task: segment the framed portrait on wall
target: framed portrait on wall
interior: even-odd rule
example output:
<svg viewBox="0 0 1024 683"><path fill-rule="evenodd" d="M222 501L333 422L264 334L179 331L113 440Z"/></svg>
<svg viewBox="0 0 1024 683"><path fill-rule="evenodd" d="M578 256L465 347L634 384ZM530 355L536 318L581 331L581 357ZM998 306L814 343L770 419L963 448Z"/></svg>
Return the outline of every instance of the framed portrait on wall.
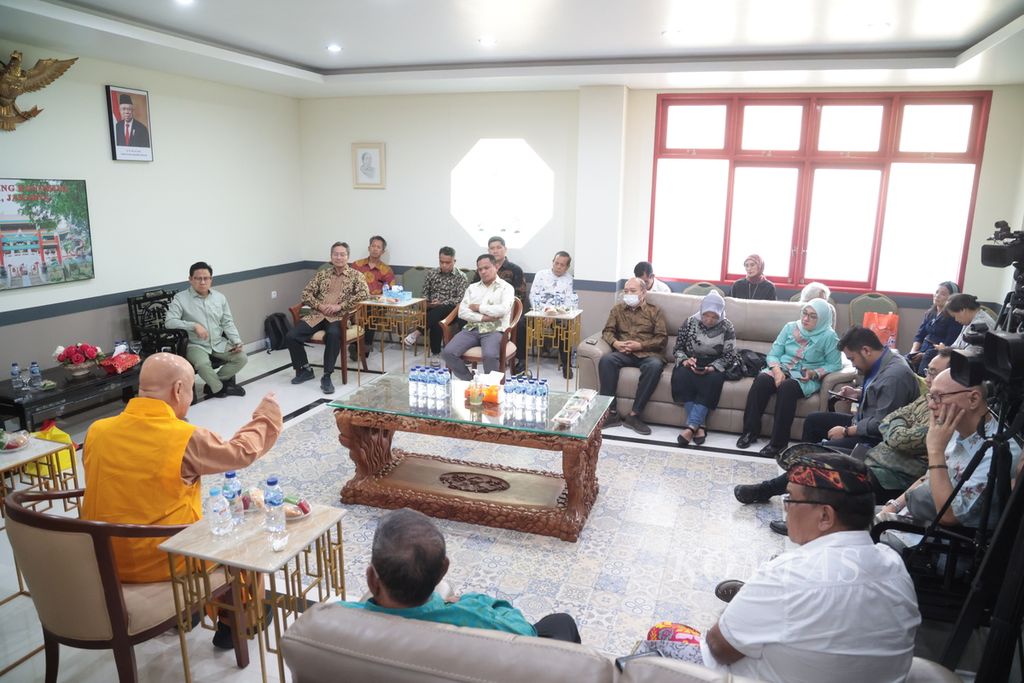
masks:
<svg viewBox="0 0 1024 683"><path fill-rule="evenodd" d="M385 143L352 143L353 187L359 189L385 189Z"/></svg>
<svg viewBox="0 0 1024 683"><path fill-rule="evenodd" d="M108 85L106 89L108 111L110 115L109 125L111 137L112 158L116 160L137 161L153 161L153 154L149 99L147 91Z"/></svg>

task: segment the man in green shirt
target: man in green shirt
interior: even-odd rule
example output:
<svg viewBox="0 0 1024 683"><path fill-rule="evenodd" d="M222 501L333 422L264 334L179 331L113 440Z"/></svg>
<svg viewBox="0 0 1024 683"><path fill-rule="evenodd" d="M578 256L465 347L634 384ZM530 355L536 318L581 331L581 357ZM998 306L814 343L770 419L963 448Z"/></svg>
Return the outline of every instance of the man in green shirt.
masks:
<svg viewBox="0 0 1024 683"><path fill-rule="evenodd" d="M189 338L186 354L188 360L205 383L204 395L220 398L227 396L245 396L245 390L236 383L235 378L238 371L245 366L247 361L240 335L234 322L226 297L212 288L212 267L201 260L190 267L190 287L176 294L169 305L165 320L165 328L186 330ZM215 370L212 364L214 358L223 363Z"/></svg>
<svg viewBox="0 0 1024 683"><path fill-rule="evenodd" d="M526 636L538 636L579 643L580 639L576 624L572 617L563 613L552 614L531 625L519 611L506 601L475 593L442 598L435 590L449 568L444 537L428 517L411 509L400 509L386 514L380 519L373 538L371 563L366 572L367 583L372 597L364 602L337 601L341 606L451 625L495 630Z"/></svg>

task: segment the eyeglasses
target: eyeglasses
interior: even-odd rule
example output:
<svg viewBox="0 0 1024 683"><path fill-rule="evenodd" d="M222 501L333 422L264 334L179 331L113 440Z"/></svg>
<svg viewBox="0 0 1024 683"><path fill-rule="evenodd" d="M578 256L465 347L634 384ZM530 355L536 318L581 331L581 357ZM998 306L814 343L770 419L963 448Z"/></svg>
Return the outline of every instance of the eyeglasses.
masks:
<svg viewBox="0 0 1024 683"><path fill-rule="evenodd" d="M818 501L808 500L798 500L792 499L791 494L784 494L782 497L782 501L785 507L794 504L824 505L824 503Z"/></svg>
<svg viewBox="0 0 1024 683"><path fill-rule="evenodd" d="M805 317L809 319L817 319L818 317L817 313L813 312L804 312L802 313L803 317Z"/></svg>
<svg viewBox="0 0 1024 683"><path fill-rule="evenodd" d="M971 392L971 389L970 389L941 393L933 392L929 392L925 395L927 402L933 402L940 405L943 403L945 397Z"/></svg>

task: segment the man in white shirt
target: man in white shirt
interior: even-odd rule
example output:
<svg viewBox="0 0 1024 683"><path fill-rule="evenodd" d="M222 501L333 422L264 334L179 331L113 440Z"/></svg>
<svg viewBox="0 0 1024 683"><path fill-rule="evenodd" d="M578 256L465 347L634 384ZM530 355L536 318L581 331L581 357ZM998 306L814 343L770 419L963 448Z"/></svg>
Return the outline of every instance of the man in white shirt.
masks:
<svg viewBox="0 0 1024 683"><path fill-rule="evenodd" d="M477 272L480 279L467 287L459 307L459 317L468 324L446 344L441 356L447 366L456 377L462 380L472 380L472 374L461 356L471 348L480 345L483 359L484 371L489 372L498 370L501 347L502 333L509 325L515 294L513 287L498 276L495 258L488 253L477 257Z"/></svg>
<svg viewBox="0 0 1024 683"><path fill-rule="evenodd" d="M574 277L568 272L571 262L571 257L566 251L558 251L553 259L551 268L537 272L530 289L529 298L532 309L538 312L543 312L550 309L575 309L578 305L578 298L574 291ZM563 349L558 350L560 366L564 378L571 379L573 375L567 352ZM555 324L565 325L565 321L557 322Z"/></svg>
<svg viewBox="0 0 1024 683"><path fill-rule="evenodd" d="M888 546L873 543L867 530L873 515L874 497L865 464L843 454L813 453L794 457L788 467L788 495L784 498L790 538L800 546L765 563L738 591L717 622L703 637L700 648L704 666L763 681L851 683L904 681L911 666L916 629L921 621L913 584L900 556Z"/></svg>
<svg viewBox="0 0 1024 683"><path fill-rule="evenodd" d="M634 276L643 282L648 292L659 293L671 293L670 287L655 277L651 262L641 261L634 266Z"/></svg>

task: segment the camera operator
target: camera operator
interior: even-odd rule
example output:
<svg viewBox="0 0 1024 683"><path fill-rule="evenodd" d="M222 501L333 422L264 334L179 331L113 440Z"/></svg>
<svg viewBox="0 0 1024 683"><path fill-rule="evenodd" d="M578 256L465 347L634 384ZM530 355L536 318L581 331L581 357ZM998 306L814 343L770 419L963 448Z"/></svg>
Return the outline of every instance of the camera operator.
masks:
<svg viewBox="0 0 1024 683"><path fill-rule="evenodd" d="M985 439L978 434L978 425L984 422L984 434L993 434L997 428L997 420L988 413L984 385L965 387L954 380L949 370L945 370L936 377L927 396L931 417L926 443L928 454L928 469L925 476L898 498L887 503L882 512L900 513L922 522L929 522L935 519L938 510L950 497L954 487L962 478L964 468L968 465ZM968 481L963 486L939 521L944 525L981 526L982 494L985 489L991 464L991 451L987 451ZM1011 471L1016 472L1021 451L1020 446L1011 439L1010 446L1013 461ZM993 524L1000 511L993 507Z"/></svg>
<svg viewBox="0 0 1024 683"><path fill-rule="evenodd" d="M950 347L954 349L962 349L967 348L973 344L967 337L972 331L980 331L983 324L988 331L996 329L996 323L988 313L983 309L975 296L961 293L952 295L947 301L945 311L963 327L959 335Z"/></svg>

